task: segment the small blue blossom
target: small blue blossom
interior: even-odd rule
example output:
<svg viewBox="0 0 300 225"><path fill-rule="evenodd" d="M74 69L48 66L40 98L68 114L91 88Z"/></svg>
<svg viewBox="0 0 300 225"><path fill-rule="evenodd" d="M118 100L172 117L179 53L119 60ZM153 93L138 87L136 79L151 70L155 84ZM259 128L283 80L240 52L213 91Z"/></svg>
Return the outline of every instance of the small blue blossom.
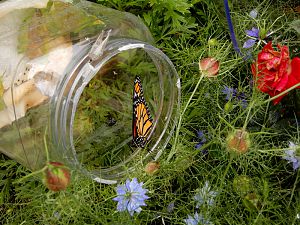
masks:
<svg viewBox="0 0 300 225"><path fill-rule="evenodd" d="M236 91L236 89L226 86L224 86L224 89L222 91L223 94L227 94L226 95L225 99L228 101L231 100L231 99Z"/></svg>
<svg viewBox="0 0 300 225"><path fill-rule="evenodd" d="M252 60L253 56L252 55L252 51L251 50L247 50L244 54L243 58L245 60L243 61Z"/></svg>
<svg viewBox="0 0 300 225"><path fill-rule="evenodd" d="M194 201L195 199L197 203L196 208L198 208L202 205L206 203L210 206L212 206L214 203L214 198L217 196L218 192L214 191L212 191L208 181L206 181L204 186L200 189L197 189L195 196L194 197Z"/></svg>
<svg viewBox="0 0 300 225"><path fill-rule="evenodd" d="M210 98L210 93L205 93L204 97L206 98Z"/></svg>
<svg viewBox="0 0 300 225"><path fill-rule="evenodd" d="M54 211L53 216L55 219L59 220L61 217L60 213L58 211Z"/></svg>
<svg viewBox="0 0 300 225"><path fill-rule="evenodd" d="M243 48L249 48L253 47L257 40L258 42L259 38L259 32L260 32L258 28L253 27L251 30L246 30L246 34L251 38L247 40L246 41L243 46Z"/></svg>
<svg viewBox="0 0 300 225"><path fill-rule="evenodd" d="M246 34L251 37L258 38L259 38L259 32L260 32L258 28L254 27L250 30L246 30Z"/></svg>
<svg viewBox="0 0 300 225"><path fill-rule="evenodd" d="M212 225L212 223L208 220L205 219L202 214L198 214L197 212L193 215L195 216L188 215L188 219L184 219L184 222L188 225Z"/></svg>
<svg viewBox="0 0 300 225"><path fill-rule="evenodd" d="M195 148L198 149L202 147L203 145L207 141L203 132L204 131L198 131L197 133L197 137L200 141L195 145Z"/></svg>
<svg viewBox="0 0 300 225"><path fill-rule="evenodd" d="M245 98L246 98L245 94L242 92L238 92L236 88L232 88L227 86L224 86L224 90L223 88L222 93L226 95L225 100L228 101L232 100L233 98L237 100L241 104L242 108L246 108L248 104Z"/></svg>
<svg viewBox="0 0 300 225"><path fill-rule="evenodd" d="M300 167L300 156L298 156L296 155L296 151L298 146L292 142L290 140L289 144L289 148L291 149L285 151L285 156L283 156L283 159L289 160L288 161L293 163L293 169L296 170Z"/></svg>
<svg viewBox="0 0 300 225"><path fill-rule="evenodd" d="M117 208L119 212L128 210L127 211L131 214L129 215L133 216L134 212L138 212L137 213L141 212L142 208L139 206L146 206L145 200L150 198L145 194L149 191L148 190L143 188L143 182L139 183L137 180L137 178L133 178L131 182L128 178L125 184L123 185L119 185L116 187L116 191L118 196L113 199L114 201L118 201Z"/></svg>
<svg viewBox="0 0 300 225"><path fill-rule="evenodd" d="M257 18L258 14L258 13L257 9L253 9L249 14L251 18L252 17L253 19Z"/></svg>
<svg viewBox="0 0 300 225"><path fill-rule="evenodd" d="M167 210L170 214L174 209L175 205L175 202L171 202L171 204L170 202L167 208Z"/></svg>
<svg viewBox="0 0 300 225"><path fill-rule="evenodd" d="M249 39L244 42L243 47L243 48L248 49L252 47L253 47L256 42L260 41L266 44L266 42L265 40L274 32L267 32L262 29L261 30L253 26L251 30L247 30L245 31Z"/></svg>
<svg viewBox="0 0 300 225"><path fill-rule="evenodd" d="M236 91L233 95L241 104L242 108L246 108L248 104L245 98L245 94L242 92L238 92Z"/></svg>

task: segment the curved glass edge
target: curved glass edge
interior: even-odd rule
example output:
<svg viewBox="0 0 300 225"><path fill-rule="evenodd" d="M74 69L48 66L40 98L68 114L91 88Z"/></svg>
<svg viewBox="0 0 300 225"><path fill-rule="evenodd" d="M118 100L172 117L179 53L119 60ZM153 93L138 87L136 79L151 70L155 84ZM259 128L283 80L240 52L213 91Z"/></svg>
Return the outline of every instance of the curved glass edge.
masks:
<svg viewBox="0 0 300 225"><path fill-rule="evenodd" d="M165 127L158 140L144 157L143 161L147 160L151 155L156 160L161 156L173 133L178 119L180 108L180 94L181 96L180 80L173 64L169 58L160 50L146 43L132 39L116 39L108 42L102 55L95 61L91 62L88 56L88 53L81 59L71 72L74 79L71 87L67 96L65 94L65 90L71 79L65 80L60 93L52 103L56 105L51 108L56 110L53 115L54 119L52 125L52 135L57 143L65 152L66 159L83 173L98 182L108 184L114 184L122 177L135 168L128 168L127 171L120 172L116 170L121 166L117 165L107 169L103 169L97 172L88 170L82 165L81 165L76 156L73 137L73 127L74 119L79 99L84 89L89 82L96 74L111 58L124 51L127 51L131 49L141 49L148 53L156 66L160 76L165 75L167 70L168 80L173 86L170 103L168 106L168 118ZM121 164L125 164L132 159L134 155L126 161ZM115 170L118 172L111 174Z"/></svg>

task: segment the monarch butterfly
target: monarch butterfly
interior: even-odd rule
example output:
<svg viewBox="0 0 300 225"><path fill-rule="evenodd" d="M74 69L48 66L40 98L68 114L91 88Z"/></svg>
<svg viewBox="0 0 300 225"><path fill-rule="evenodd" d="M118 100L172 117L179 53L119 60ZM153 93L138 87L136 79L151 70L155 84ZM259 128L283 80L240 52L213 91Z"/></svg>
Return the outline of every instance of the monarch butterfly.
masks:
<svg viewBox="0 0 300 225"><path fill-rule="evenodd" d="M143 91L140 79L140 77L136 76L134 83L133 96L133 120L132 127L133 143L138 147L144 148L149 138L150 133L153 126L153 120L150 113L149 109L143 95Z"/></svg>

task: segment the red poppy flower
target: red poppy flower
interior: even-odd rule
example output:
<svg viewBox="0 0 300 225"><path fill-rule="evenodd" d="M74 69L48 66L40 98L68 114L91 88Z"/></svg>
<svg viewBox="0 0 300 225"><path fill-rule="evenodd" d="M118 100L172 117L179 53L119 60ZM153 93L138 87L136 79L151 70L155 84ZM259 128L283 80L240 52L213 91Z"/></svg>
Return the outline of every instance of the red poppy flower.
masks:
<svg viewBox="0 0 300 225"><path fill-rule="evenodd" d="M296 84L300 82L300 58L296 57L292 60L290 60L289 55L288 46L283 46L277 45L277 50L273 49L272 42L269 42L262 50L258 55L256 62L251 65L251 69L257 85L258 89L265 93L269 94L272 97L277 95L291 87ZM275 104L279 103L284 96L281 96L272 101Z"/></svg>

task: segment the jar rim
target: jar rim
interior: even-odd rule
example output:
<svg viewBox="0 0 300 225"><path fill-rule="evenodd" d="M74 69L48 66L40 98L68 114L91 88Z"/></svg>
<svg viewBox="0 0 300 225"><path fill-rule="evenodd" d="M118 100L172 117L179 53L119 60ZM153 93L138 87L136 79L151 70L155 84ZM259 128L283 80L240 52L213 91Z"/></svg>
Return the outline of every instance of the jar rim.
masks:
<svg viewBox="0 0 300 225"><path fill-rule="evenodd" d="M79 161L77 157L73 137L73 127L78 104L81 95L86 86L97 73L111 59L122 52L134 49L143 49L149 56L157 68L161 62L164 66L168 66L169 76L173 76L171 80L176 80L175 89L171 95L171 105L168 106L168 111L169 115L167 119L166 124L158 139L149 152L144 156L144 160L155 154L154 159L157 160L161 155L163 151L170 139L173 131L176 125L174 121L177 121L179 115L180 97L180 80L174 66L169 58L160 50L147 43L133 39L126 39L124 38L120 39L109 40L106 46L97 59L93 60L89 57L89 52L87 51L82 54L81 57L76 66L72 65L73 69L71 71L68 79L61 83L58 93L53 99L51 108L54 120L51 123L52 136L55 143L67 153L65 157L69 161L81 171L96 181L102 183L111 184L116 183L118 179L129 171L117 172L113 175L108 175L108 172L116 171L135 156L134 153L123 162L109 168L101 169L100 173L96 173L85 168ZM173 122L172 127L169 127L171 118ZM168 137L165 137L167 129L169 129ZM164 143L160 143L164 137L165 139ZM89 44L89 49L92 47Z"/></svg>

